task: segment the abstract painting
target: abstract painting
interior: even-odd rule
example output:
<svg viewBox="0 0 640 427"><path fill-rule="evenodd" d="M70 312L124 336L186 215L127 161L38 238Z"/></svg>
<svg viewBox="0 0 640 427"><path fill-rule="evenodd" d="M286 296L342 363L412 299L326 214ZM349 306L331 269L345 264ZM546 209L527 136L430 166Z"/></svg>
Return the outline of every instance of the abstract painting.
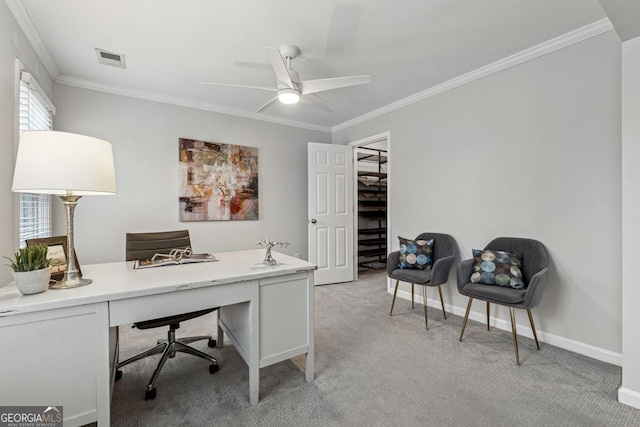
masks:
<svg viewBox="0 0 640 427"><path fill-rule="evenodd" d="M258 148L179 138L179 161L180 187L179 191L180 221L253 220L257 220L259 212L258 193Z"/></svg>

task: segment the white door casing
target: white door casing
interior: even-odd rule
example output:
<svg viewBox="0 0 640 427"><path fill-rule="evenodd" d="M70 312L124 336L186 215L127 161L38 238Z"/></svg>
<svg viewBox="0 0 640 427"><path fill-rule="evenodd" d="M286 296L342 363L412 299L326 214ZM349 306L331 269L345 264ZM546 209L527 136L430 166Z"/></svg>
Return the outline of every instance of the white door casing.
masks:
<svg viewBox="0 0 640 427"><path fill-rule="evenodd" d="M353 253L353 231L354 219L353 206L354 202L353 189L353 147L347 146L309 142L308 147L308 225L309 261L319 266L315 272L315 284L318 285L350 281L354 280Z"/></svg>

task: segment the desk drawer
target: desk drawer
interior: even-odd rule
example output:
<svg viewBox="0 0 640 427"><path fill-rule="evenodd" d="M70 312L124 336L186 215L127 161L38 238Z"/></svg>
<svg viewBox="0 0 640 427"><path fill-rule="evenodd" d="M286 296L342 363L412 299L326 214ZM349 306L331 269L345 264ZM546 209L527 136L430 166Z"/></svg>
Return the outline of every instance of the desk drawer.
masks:
<svg viewBox="0 0 640 427"><path fill-rule="evenodd" d="M208 286L200 288L176 290L171 292L111 301L109 303L110 326L114 326L169 316L215 307L245 302L251 300L251 289L252 281Z"/></svg>

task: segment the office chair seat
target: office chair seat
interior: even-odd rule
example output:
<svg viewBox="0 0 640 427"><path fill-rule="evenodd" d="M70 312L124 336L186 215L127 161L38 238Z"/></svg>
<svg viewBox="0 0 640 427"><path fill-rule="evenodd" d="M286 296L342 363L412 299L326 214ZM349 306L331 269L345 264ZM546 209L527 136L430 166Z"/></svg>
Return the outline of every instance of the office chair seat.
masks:
<svg viewBox="0 0 640 427"><path fill-rule="evenodd" d="M168 326L167 339L159 341L156 346L140 353L124 361L117 364L115 380L119 380L122 376L121 368L131 363L149 356L162 353L162 356L148 384L145 394L145 400L155 399L156 395L155 383L163 366L169 358L173 358L178 351L202 358L210 362L209 371L212 375L219 370L218 362L215 358L188 345L193 342L203 340L208 340L208 346L213 349L218 343L210 336L198 336L176 339L175 331L180 327L180 323L215 311L219 307L214 307L202 310L133 323L135 327L141 330ZM168 253L173 249L184 249L191 246L188 229L179 231L146 233L126 233L126 260L150 259L157 253ZM157 267L161 268L172 268L170 267Z"/></svg>
<svg viewBox="0 0 640 427"><path fill-rule="evenodd" d="M135 323L135 327L142 330L147 329L170 325L176 323L181 323L181 322L205 315L211 312L216 310L216 308L210 308L212 309L207 309L183 314L179 315L171 316L139 322Z"/></svg>

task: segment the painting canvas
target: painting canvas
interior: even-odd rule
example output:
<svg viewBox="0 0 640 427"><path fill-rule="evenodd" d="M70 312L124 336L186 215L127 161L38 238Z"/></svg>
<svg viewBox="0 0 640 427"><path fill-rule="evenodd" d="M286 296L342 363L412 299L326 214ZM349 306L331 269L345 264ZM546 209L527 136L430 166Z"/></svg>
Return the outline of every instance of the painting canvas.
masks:
<svg viewBox="0 0 640 427"><path fill-rule="evenodd" d="M257 220L259 211L258 194L258 148L179 138L179 157L180 187L179 191L180 221L252 220Z"/></svg>

